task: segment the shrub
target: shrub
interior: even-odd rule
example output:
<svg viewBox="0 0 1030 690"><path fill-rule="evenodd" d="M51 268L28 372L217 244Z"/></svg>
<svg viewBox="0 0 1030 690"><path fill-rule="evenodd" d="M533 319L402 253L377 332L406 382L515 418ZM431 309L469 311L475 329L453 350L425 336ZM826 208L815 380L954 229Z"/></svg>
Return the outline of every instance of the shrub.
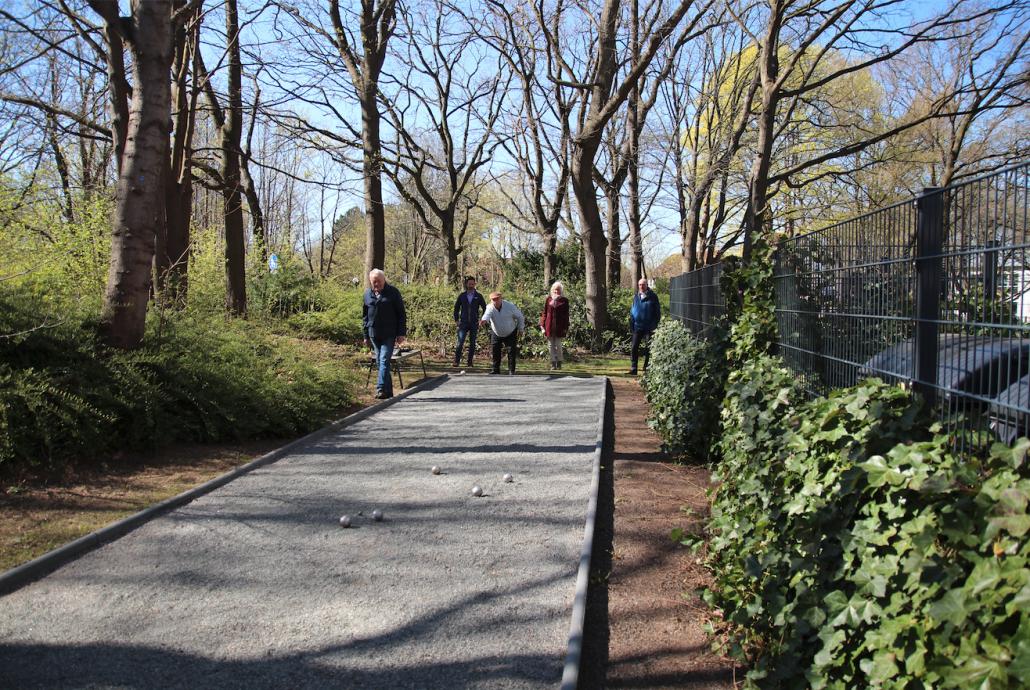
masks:
<svg viewBox="0 0 1030 690"><path fill-rule="evenodd" d="M271 334L255 324L229 320L170 315L158 334L154 318L144 347L134 352L109 351L98 344L95 322L72 317L41 320L42 309L37 297L7 288L0 293L0 466L55 468L68 461L101 457L116 450L156 446L173 441L206 441L295 435L318 427L351 401L349 374L331 358L312 355L296 341Z"/></svg>
<svg viewBox="0 0 1030 690"><path fill-rule="evenodd" d="M252 261L248 271L248 294L249 310L253 312L261 311L271 316L284 317L303 312L318 312L326 306L319 291L320 283L319 279L313 275L300 257L289 253L281 253L279 267L275 272L270 272L267 266L262 263ZM261 258L255 255L255 259Z"/></svg>
<svg viewBox="0 0 1030 690"><path fill-rule="evenodd" d="M714 444L719 435L719 416L726 376L725 355L725 338L717 335L707 342L694 337L679 321L668 319L661 323L651 340L651 359L643 384L650 411L648 424L663 438L663 448L672 453L684 453L696 461L707 461L712 458Z"/></svg>

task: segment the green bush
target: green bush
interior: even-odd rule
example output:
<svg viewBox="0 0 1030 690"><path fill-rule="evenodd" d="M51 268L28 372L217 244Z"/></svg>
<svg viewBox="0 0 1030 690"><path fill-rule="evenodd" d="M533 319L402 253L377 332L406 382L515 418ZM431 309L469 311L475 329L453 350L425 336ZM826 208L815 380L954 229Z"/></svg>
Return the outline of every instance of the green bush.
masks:
<svg viewBox="0 0 1030 690"><path fill-rule="evenodd" d="M705 462L713 458L713 444L719 439L719 417L727 370L725 363L726 338L716 334L708 341L695 338L678 320L666 319L659 326L651 340L651 356L648 370L643 380L643 385L650 412L648 419L648 425L662 437L664 449L671 453L685 454L695 461Z"/></svg>
<svg viewBox="0 0 1030 690"><path fill-rule="evenodd" d="M163 324L152 318L144 347L134 352L109 351L98 344L96 322L75 317L49 317L37 298L25 292L5 288L0 294L0 466L54 468L69 461L101 457L116 450L151 447L174 441L211 441L263 437L286 437L317 428L350 402L352 383L336 360L311 354L296 341L273 335L255 323L169 314Z"/></svg>
<svg viewBox="0 0 1030 690"><path fill-rule="evenodd" d="M776 688L1017 688L1030 671L1030 577L1028 551L1030 484L1025 457L1030 442L1022 441L1012 450L999 445L987 461L960 459L950 450L949 439L924 418L920 404L907 392L875 380L807 402L789 371L773 357L759 356L729 376L723 419L722 460L715 477L718 484L712 509L708 562L715 579L705 598L723 614L731 652L750 666L746 686Z"/></svg>
<svg viewBox="0 0 1030 690"><path fill-rule="evenodd" d="M248 269L248 296L249 310L253 312L260 311L271 316L284 317L303 312L319 312L326 306L319 291L320 282L300 257L290 253L279 253L279 267L273 274L264 262L252 261ZM253 259L261 259L256 254Z"/></svg>

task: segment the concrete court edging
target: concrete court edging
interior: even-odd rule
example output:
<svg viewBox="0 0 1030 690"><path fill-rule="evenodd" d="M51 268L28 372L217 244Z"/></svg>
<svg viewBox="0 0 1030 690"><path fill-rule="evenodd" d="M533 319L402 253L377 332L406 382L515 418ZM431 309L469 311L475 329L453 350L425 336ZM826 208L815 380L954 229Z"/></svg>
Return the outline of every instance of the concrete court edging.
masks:
<svg viewBox="0 0 1030 690"><path fill-rule="evenodd" d="M561 681L560 690L576 690L579 680L579 670L581 664L588 588L597 512L601 462L605 435L605 427L609 385L608 377L602 377L604 382L600 405L598 423L598 435L593 455L591 478L584 536L576 582L575 594L572 612L567 653Z"/></svg>
<svg viewBox="0 0 1030 690"><path fill-rule="evenodd" d="M371 405L291 442L231 471L68 543L30 561L0 574L0 596L10 593L40 578L82 555L116 539L130 532L148 521L173 509L189 503L240 476L278 460L296 447L318 439L327 434L355 423L417 392L433 388L450 378L446 373L408 388L392 398Z"/></svg>

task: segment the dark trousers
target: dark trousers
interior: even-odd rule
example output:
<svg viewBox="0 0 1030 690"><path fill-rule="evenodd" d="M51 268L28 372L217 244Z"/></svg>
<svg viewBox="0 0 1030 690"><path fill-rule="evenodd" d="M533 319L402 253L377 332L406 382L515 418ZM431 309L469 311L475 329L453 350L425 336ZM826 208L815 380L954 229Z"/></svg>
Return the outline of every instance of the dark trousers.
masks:
<svg viewBox="0 0 1030 690"><path fill-rule="evenodd" d="M518 332L517 330L507 336L500 337L491 332L492 370L495 373L499 373L501 360L502 345L507 348L508 360L508 369L509 373L514 373L516 365Z"/></svg>
<svg viewBox="0 0 1030 690"><path fill-rule="evenodd" d="M638 358L642 348L644 352L644 363L643 368L645 372L648 366L650 354L649 342L652 332L644 332L634 331L632 334L631 357L631 371L636 372L638 367Z"/></svg>

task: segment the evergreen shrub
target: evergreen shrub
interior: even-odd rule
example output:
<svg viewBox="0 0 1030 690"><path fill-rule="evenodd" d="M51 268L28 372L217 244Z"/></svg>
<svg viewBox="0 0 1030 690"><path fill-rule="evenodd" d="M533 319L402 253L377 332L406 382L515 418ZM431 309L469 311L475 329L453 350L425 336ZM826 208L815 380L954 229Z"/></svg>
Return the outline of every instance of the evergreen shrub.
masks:
<svg viewBox="0 0 1030 690"><path fill-rule="evenodd" d="M317 357L295 340L274 335L256 324L216 317L166 314L163 322L151 318L144 348L131 352L111 351L98 344L96 321L50 315L32 293L4 287L0 292L0 466L55 469L66 462L101 457L117 450L152 447L175 441L214 441L263 437L286 437L318 428L350 403L353 384L345 368L329 357Z"/></svg>
<svg viewBox="0 0 1030 690"><path fill-rule="evenodd" d="M664 450L677 454L684 454L692 460L703 462L713 459L714 443L719 439L719 419L727 369L725 363L726 338L717 333L708 341L696 338L677 320L665 319L651 338L651 356L648 370L642 384L649 407L648 425L662 437Z"/></svg>

